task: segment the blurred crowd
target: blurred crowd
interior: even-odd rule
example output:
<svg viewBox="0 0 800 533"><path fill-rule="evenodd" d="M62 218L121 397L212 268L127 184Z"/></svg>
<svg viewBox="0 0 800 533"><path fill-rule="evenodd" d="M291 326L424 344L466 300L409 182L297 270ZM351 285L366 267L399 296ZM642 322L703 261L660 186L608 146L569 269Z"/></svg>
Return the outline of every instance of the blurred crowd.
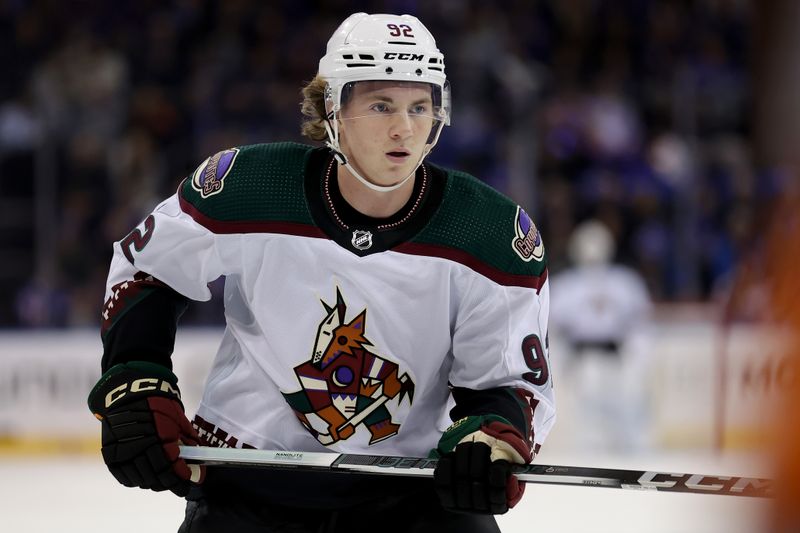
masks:
<svg viewBox="0 0 800 533"><path fill-rule="evenodd" d="M617 260L641 272L655 301L706 301L725 289L742 257L759 244L758 221L780 190L780 174L760 162L752 143L752 50L750 4L744 1L590 0L513 0L492 3L476 0L327 2L234 0L116 1L0 0L0 238L0 327L88 326L98 322L111 248L208 155L234 145L285 140L300 141L299 88L313 77L331 31L352 11L415 13L436 36L453 90L453 120L433 154L432 161L467 171L511 196L533 214L545 238L553 272L567 265L566 240L575 225L591 217L608 225L617 241ZM191 307L183 323L214 323L220 320L218 303Z"/></svg>

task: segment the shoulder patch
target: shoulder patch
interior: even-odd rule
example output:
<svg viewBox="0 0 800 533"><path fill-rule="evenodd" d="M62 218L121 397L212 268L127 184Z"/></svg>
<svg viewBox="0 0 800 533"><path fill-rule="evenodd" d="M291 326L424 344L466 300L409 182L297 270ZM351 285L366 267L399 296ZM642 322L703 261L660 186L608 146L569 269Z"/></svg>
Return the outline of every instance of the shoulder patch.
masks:
<svg viewBox="0 0 800 533"><path fill-rule="evenodd" d="M225 177L229 174L239 153L239 148L231 148L220 152L208 158L200 164L191 176L191 183L193 188L200 193L202 198L206 198L219 193L223 190Z"/></svg>
<svg viewBox="0 0 800 533"><path fill-rule="evenodd" d="M544 247L541 236L535 224L529 216L521 207L517 206L514 224L515 236L512 240L512 247L517 255L524 261L528 263L532 259L541 262L544 257Z"/></svg>

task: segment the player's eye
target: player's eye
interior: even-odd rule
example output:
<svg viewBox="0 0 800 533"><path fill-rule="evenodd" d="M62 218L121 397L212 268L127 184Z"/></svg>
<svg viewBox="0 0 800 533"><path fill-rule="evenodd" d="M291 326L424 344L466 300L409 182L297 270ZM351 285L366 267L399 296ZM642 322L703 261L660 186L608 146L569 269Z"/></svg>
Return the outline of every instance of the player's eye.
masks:
<svg viewBox="0 0 800 533"><path fill-rule="evenodd" d="M376 112L381 113L387 113L391 112L389 107L386 103L382 102L378 102L369 107L371 108L370 109Z"/></svg>
<svg viewBox="0 0 800 533"><path fill-rule="evenodd" d="M423 104L419 104L412 106L410 113L414 115L425 115L429 114L428 106Z"/></svg>

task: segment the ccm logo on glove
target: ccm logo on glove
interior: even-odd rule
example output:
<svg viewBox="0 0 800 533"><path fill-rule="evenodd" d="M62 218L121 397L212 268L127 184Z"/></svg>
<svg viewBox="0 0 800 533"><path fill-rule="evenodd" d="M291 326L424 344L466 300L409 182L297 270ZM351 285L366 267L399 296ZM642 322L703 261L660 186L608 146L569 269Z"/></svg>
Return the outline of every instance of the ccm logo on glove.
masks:
<svg viewBox="0 0 800 533"><path fill-rule="evenodd" d="M108 392L105 397L105 407L107 408L128 394L128 390L132 393L138 393L154 391L159 391L180 399L180 394L177 388L173 388L172 384L165 380L154 378L141 378L128 383L124 383Z"/></svg>

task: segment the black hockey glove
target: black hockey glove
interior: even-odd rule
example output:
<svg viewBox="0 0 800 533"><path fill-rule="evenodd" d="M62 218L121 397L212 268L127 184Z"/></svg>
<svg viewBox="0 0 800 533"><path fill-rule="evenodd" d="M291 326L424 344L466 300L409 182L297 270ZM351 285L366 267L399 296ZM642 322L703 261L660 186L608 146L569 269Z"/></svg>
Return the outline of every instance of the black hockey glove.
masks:
<svg viewBox="0 0 800 533"><path fill-rule="evenodd" d="M439 458L434 474L435 487L443 508L453 511L486 514L504 514L522 498L525 485L511 473L512 463L525 464L531 461L532 456L530 447L520 432L502 417L493 415L467 416L455 422L443 434L436 449L431 451L431 456Z"/></svg>
<svg viewBox="0 0 800 533"><path fill-rule="evenodd" d="M201 483L205 474L204 467L188 464L179 457L179 444L199 445L199 437L184 413L175 375L165 367L152 363L136 361L114 366L105 373L90 393L88 400L90 409L102 424L102 456L109 470L120 483L129 487L135 486L156 491L170 490L181 497L187 494L192 483Z"/></svg>

